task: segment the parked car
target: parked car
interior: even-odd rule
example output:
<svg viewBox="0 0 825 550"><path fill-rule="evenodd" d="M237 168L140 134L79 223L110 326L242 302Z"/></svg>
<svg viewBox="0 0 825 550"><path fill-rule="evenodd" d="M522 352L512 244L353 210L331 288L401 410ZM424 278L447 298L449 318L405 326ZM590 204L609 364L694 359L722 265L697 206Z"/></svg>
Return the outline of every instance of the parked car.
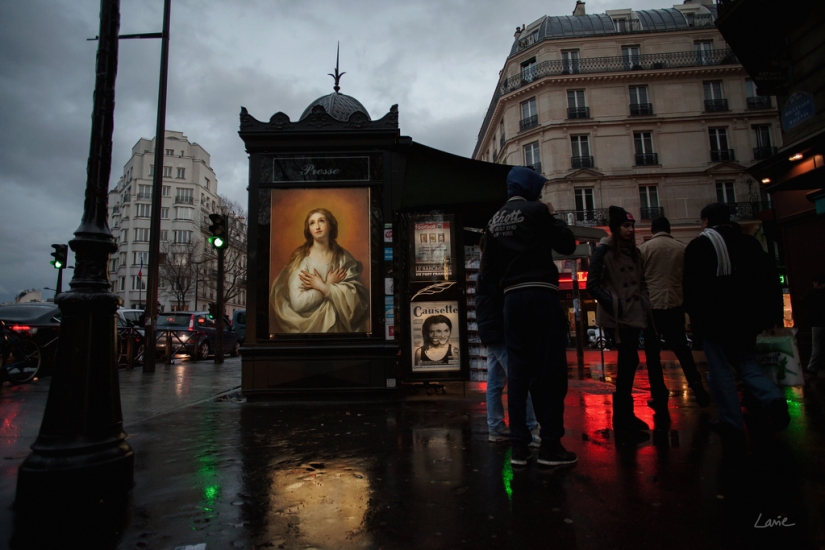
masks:
<svg viewBox="0 0 825 550"><path fill-rule="evenodd" d="M235 329L238 339L240 345L243 345L245 341L246 321L246 310L236 310L233 315L232 325Z"/></svg>
<svg viewBox="0 0 825 550"><path fill-rule="evenodd" d="M217 332L215 325L215 321L207 311L191 312L181 311L166 313L158 316L156 350L159 355L165 355L166 351L167 333L171 336L171 350L173 355L182 354L188 355L195 360L205 360L215 352ZM225 317L223 331L223 350L233 357L238 356L240 347L237 334L229 319Z"/></svg>
<svg viewBox="0 0 825 550"><path fill-rule="evenodd" d="M145 311L141 309L134 309L118 308L118 315L128 323L133 326L139 326L139 321Z"/></svg>
<svg viewBox="0 0 825 550"><path fill-rule="evenodd" d="M59 334L61 316L61 312L58 306L50 302L34 302L0 306L0 320L3 320L10 329L23 338L30 338L36 342L41 350L42 364L40 374L49 374L53 369Z"/></svg>

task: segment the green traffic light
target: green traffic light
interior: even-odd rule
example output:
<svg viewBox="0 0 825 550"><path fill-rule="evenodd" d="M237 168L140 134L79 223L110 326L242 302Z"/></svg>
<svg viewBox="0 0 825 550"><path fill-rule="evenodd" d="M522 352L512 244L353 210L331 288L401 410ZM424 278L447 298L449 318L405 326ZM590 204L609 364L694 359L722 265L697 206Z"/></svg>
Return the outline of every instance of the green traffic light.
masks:
<svg viewBox="0 0 825 550"><path fill-rule="evenodd" d="M220 249L224 248L226 246L226 242L222 237L213 235L208 239L213 248Z"/></svg>
<svg viewBox="0 0 825 550"><path fill-rule="evenodd" d="M61 269L63 268L63 264L58 260L53 260L49 263L56 269Z"/></svg>

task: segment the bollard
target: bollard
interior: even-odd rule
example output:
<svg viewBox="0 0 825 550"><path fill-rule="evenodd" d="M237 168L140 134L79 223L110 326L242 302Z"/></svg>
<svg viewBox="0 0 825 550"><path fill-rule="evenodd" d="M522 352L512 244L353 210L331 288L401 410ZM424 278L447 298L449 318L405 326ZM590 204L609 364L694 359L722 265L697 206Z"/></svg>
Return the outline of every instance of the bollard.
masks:
<svg viewBox="0 0 825 550"><path fill-rule="evenodd" d="M167 365L173 364L172 353L171 331L165 331L166 335L166 349L165 353L166 357L165 361Z"/></svg>
<svg viewBox="0 0 825 550"><path fill-rule="evenodd" d="M126 356L127 369L132 370L134 367L134 356L133 358L134 341L133 328L130 327L126 333L127 339L126 346L126 350L127 358Z"/></svg>

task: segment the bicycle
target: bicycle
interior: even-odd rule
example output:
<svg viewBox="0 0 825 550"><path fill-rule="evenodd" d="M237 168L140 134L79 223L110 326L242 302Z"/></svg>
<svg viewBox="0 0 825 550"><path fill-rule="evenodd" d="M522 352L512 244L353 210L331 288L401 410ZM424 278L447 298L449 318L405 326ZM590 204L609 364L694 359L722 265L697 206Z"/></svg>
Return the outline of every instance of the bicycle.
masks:
<svg viewBox="0 0 825 550"><path fill-rule="evenodd" d="M0 319L0 331L2 335L0 342L0 372L2 376L13 384L19 384L29 382L34 379L39 371L42 359L40 347L33 340L21 338L6 326L4 322Z"/></svg>

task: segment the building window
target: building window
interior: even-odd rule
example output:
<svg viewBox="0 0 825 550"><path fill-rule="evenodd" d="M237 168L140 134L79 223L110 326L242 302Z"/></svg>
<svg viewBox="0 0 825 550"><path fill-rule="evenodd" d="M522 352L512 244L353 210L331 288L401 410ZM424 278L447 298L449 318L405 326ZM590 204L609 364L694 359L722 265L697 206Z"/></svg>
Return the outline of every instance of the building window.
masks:
<svg viewBox="0 0 825 550"><path fill-rule="evenodd" d="M149 252L133 252L133 265L138 265L136 266L142 265L147 266L149 263Z"/></svg>
<svg viewBox="0 0 825 550"><path fill-rule="evenodd" d="M186 230L173 230L174 238L174 243L191 243L192 239L192 231Z"/></svg>
<svg viewBox="0 0 825 550"><path fill-rule="evenodd" d="M186 178L185 177L185 168L179 168L181 167L177 168L177 178L182 179Z"/></svg>
<svg viewBox="0 0 825 550"><path fill-rule="evenodd" d="M119 287L120 291L124 291L125 289L125 277L119 277Z"/></svg>
<svg viewBox="0 0 825 550"><path fill-rule="evenodd" d="M640 200L640 211L641 219L646 220L651 220L662 215L663 215L662 210L659 205L658 190L656 186L639 186Z"/></svg>
<svg viewBox="0 0 825 550"><path fill-rule="evenodd" d="M585 90L567 90L568 106L568 119L585 119L589 118L589 109L585 103Z"/></svg>
<svg viewBox="0 0 825 550"><path fill-rule="evenodd" d="M745 83L746 89L746 96L747 107L749 110L754 109L767 109L772 107L770 96L758 96L756 87L752 80L746 79Z"/></svg>
<svg viewBox="0 0 825 550"><path fill-rule="evenodd" d="M174 156L174 150L172 149L166 149L166 156Z"/></svg>
<svg viewBox="0 0 825 550"><path fill-rule="evenodd" d="M524 165L533 169L537 172L541 173L540 149L538 141L527 144L524 147Z"/></svg>
<svg viewBox="0 0 825 550"><path fill-rule="evenodd" d="M658 161L657 154L653 151L652 132L634 132L635 160L635 165L640 166L657 165Z"/></svg>
<svg viewBox="0 0 825 550"><path fill-rule="evenodd" d="M580 72L580 54L579 50L562 50L561 54L562 56L562 67L563 74L576 74Z"/></svg>
<svg viewBox="0 0 825 550"><path fill-rule="evenodd" d="M695 49L697 61L697 65L713 65L713 41L697 41L695 44Z"/></svg>
<svg viewBox="0 0 825 550"><path fill-rule="evenodd" d="M169 219L169 208L167 207L165 208L161 208L161 219Z"/></svg>
<svg viewBox="0 0 825 550"><path fill-rule="evenodd" d="M733 150L729 148L727 133L725 128L709 128L709 134L711 153L711 158L712 162L729 161L735 160Z"/></svg>
<svg viewBox="0 0 825 550"><path fill-rule="evenodd" d="M175 199L175 203L180 204L194 204L194 193L193 189L178 188Z"/></svg>
<svg viewBox="0 0 825 550"><path fill-rule="evenodd" d="M595 221L595 211L593 189L591 188L578 188L574 190L575 195L576 215L577 222L591 222Z"/></svg>
<svg viewBox="0 0 825 550"><path fill-rule="evenodd" d="M733 204L736 203L736 200L733 181L726 181L724 182L716 182L717 203Z"/></svg>
<svg viewBox="0 0 825 550"><path fill-rule="evenodd" d="M146 185L142 184L137 186L138 188L138 194L137 198L144 200L150 200L152 196L152 185Z"/></svg>
<svg viewBox="0 0 825 550"><path fill-rule="evenodd" d="M136 275L134 275L130 278L132 279L131 290L143 290L145 291L147 287L146 284L147 277L139 277Z"/></svg>
<svg viewBox="0 0 825 550"><path fill-rule="evenodd" d="M150 165L149 170L149 175L151 178L154 174L154 166L152 165Z"/></svg>
<svg viewBox="0 0 825 550"><path fill-rule="evenodd" d="M632 46L622 46L622 55L624 68L627 70L634 70L641 69L641 57L639 45L634 45Z"/></svg>
<svg viewBox="0 0 825 550"><path fill-rule="evenodd" d="M537 126L538 122L535 97L530 99L521 103L521 111L520 130L525 130Z"/></svg>
<svg viewBox="0 0 825 550"><path fill-rule="evenodd" d="M170 166L164 166L163 171L163 177L170 178L172 177L172 167Z"/></svg>
<svg viewBox="0 0 825 550"><path fill-rule="evenodd" d="M770 125L755 125L753 128L756 146L754 149L754 160L764 160L771 157L776 153L775 148L771 145Z"/></svg>
<svg viewBox="0 0 825 550"><path fill-rule="evenodd" d="M160 240L161 242L165 242L168 241L168 231L166 230L161 230L160 236Z"/></svg>
<svg viewBox="0 0 825 550"><path fill-rule="evenodd" d="M151 218L151 205L149 204L140 203L135 205L136 207L136 211L135 218Z"/></svg>
<svg viewBox="0 0 825 550"><path fill-rule="evenodd" d="M149 228L135 228L134 233L135 237L133 242L149 242Z"/></svg>
<svg viewBox="0 0 825 550"><path fill-rule="evenodd" d="M650 103L647 86L632 86L629 88L630 96L630 112L631 116L648 115L653 115L652 104Z"/></svg>
<svg viewBox="0 0 825 550"><path fill-rule="evenodd" d="M175 220L194 220L194 209L185 207L175 207Z"/></svg>
<svg viewBox="0 0 825 550"><path fill-rule="evenodd" d="M705 112L711 112L728 111L728 106L727 99L723 99L723 90L721 81L711 81L703 83L705 102Z"/></svg>
<svg viewBox="0 0 825 550"><path fill-rule="evenodd" d="M170 195L171 187L169 186L162 186L162 197L169 197Z"/></svg>
<svg viewBox="0 0 825 550"><path fill-rule="evenodd" d="M207 191L211 190L209 188L210 184L210 180L209 178L205 178L205 187Z"/></svg>
<svg viewBox="0 0 825 550"><path fill-rule="evenodd" d="M535 79L537 75L536 71L537 71L536 59L534 57L521 63L521 70L522 80L526 82L531 82Z"/></svg>
<svg viewBox="0 0 825 550"><path fill-rule="evenodd" d="M589 147L589 137L586 135L575 135L571 137L572 158L571 159L572 168L576 169L587 168L592 168L594 164Z"/></svg>

